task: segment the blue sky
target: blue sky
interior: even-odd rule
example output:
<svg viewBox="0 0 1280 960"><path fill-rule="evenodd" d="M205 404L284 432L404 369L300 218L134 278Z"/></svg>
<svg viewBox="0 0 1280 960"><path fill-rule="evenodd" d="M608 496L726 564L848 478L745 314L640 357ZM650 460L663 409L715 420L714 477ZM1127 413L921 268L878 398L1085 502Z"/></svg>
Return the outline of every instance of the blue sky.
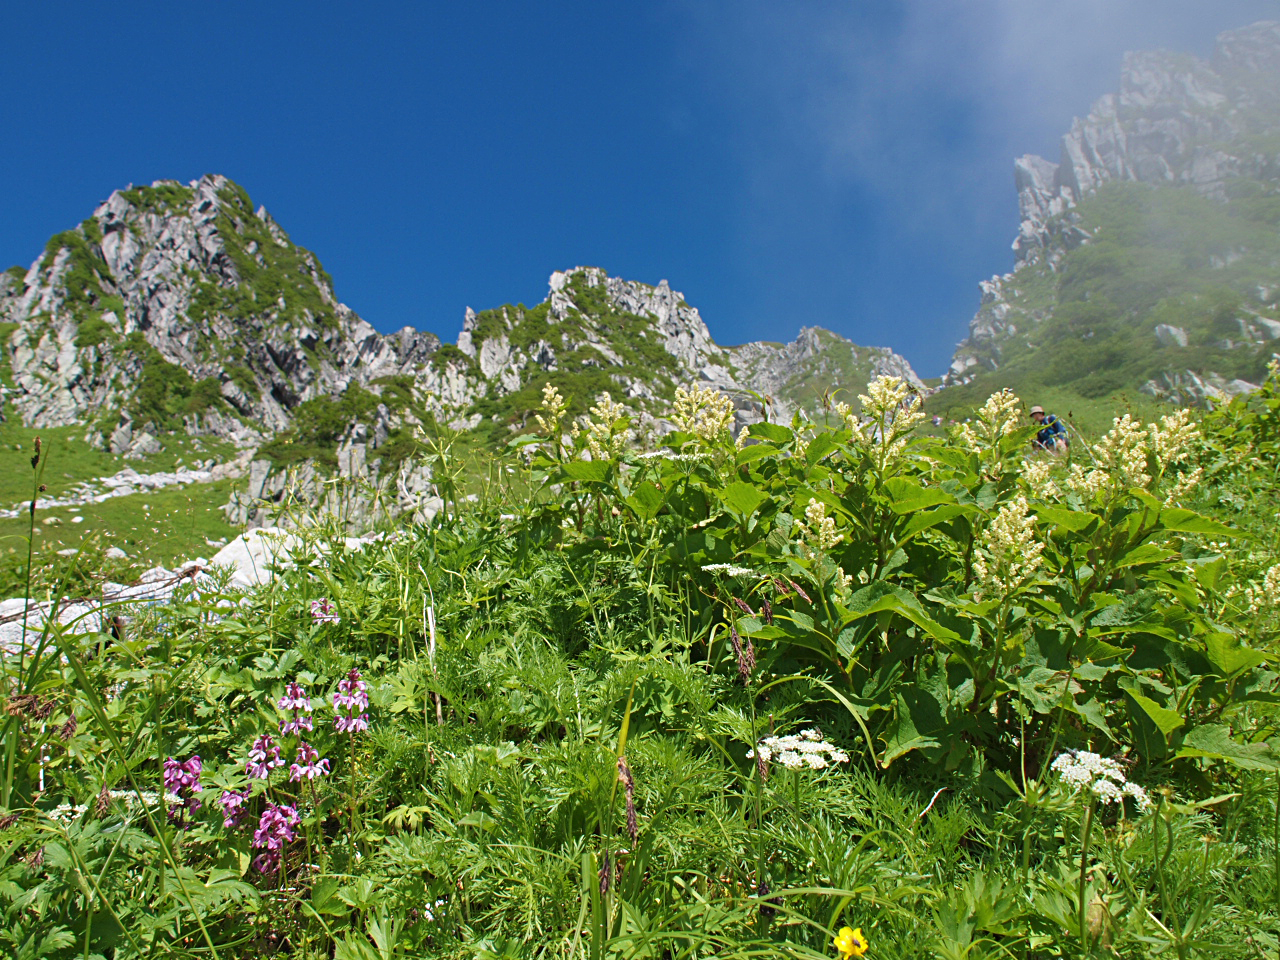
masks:
<svg viewBox="0 0 1280 960"><path fill-rule="evenodd" d="M1216 32L1280 14L1278 0L901 0L723 0L646 2L252 3L27 4L7 10L0 68L4 146L0 154L0 265L31 263L52 233L76 224L116 187L218 172L240 182L333 275L339 297L382 331L409 324L453 339L465 308L542 300L551 271L587 263L631 279L669 282L699 308L719 343L792 339L801 325L814 324L904 353L925 377L943 371L977 304L977 281L1013 266L1009 246L1017 226L1011 159L1029 151L1057 159L1057 139L1097 96L1116 88L1122 51L1160 46L1208 54Z"/></svg>

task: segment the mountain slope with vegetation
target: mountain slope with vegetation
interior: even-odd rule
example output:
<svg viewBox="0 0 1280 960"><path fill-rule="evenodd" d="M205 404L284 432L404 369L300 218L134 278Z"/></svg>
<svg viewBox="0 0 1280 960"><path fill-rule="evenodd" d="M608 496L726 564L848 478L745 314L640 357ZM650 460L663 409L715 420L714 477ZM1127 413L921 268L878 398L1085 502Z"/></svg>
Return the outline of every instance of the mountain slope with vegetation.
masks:
<svg viewBox="0 0 1280 960"><path fill-rule="evenodd" d="M1009 385L1028 395L1047 392L1088 401L1127 395L1184 403L1221 400L1257 387L1280 338L1280 23L1261 23L1221 35L1210 61L1164 52L1129 53L1124 63L1119 94L1104 97L1063 139L1060 164L1027 155L1014 165L1023 222L1014 246L1018 261L1015 272L983 282L981 306L947 376L948 387L933 403L940 409L975 405L994 388Z"/></svg>

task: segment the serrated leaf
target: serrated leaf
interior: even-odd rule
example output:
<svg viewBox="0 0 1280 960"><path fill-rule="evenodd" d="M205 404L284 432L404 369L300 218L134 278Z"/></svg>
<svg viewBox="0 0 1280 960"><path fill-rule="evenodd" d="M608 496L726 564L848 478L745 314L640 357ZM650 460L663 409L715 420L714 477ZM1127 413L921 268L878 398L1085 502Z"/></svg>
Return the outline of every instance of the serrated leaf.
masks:
<svg viewBox="0 0 1280 960"><path fill-rule="evenodd" d="M740 481L735 481L716 493L719 500L734 514L744 520L750 518L764 502L768 500L768 496L754 485Z"/></svg>
<svg viewBox="0 0 1280 960"><path fill-rule="evenodd" d="M793 433L791 429L782 425L763 422L751 424L748 428L748 436L775 443L782 443L792 439Z"/></svg>

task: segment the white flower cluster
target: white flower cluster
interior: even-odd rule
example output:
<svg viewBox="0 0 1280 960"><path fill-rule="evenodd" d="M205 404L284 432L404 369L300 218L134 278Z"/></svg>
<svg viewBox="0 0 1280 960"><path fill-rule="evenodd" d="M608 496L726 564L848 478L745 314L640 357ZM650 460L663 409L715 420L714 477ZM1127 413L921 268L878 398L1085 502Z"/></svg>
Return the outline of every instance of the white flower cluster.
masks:
<svg viewBox="0 0 1280 960"><path fill-rule="evenodd" d="M760 576L756 572L748 568L733 565L725 563L715 563L711 564L702 565L701 569L705 572L722 573L728 576L733 577L746 578Z"/></svg>
<svg viewBox="0 0 1280 960"><path fill-rule="evenodd" d="M920 398L905 381L897 377L881 375L867 385L867 393L858 396L867 422L859 423L854 419L846 405L838 403L837 408L851 429L854 442L867 447L878 447L877 458L881 468L902 455L906 445L906 437L924 418Z"/></svg>
<svg viewBox="0 0 1280 960"><path fill-rule="evenodd" d="M767 763L774 759L789 769L823 769L831 763L846 763L850 757L845 752L824 740L818 730L811 728L797 734L767 737L761 740L756 749L748 752L747 758L758 758Z"/></svg>
<svg viewBox="0 0 1280 960"><path fill-rule="evenodd" d="M662 459L668 460L674 462L692 462L707 459L707 454L699 453L675 453L665 450L656 450L647 452L637 455L637 459L643 460Z"/></svg>
<svg viewBox="0 0 1280 960"><path fill-rule="evenodd" d="M1267 609L1274 609L1280 607L1280 564L1276 564L1269 569L1264 577L1263 583L1258 587L1251 585L1245 588L1245 600L1248 605L1250 614L1256 615Z"/></svg>
<svg viewBox="0 0 1280 960"><path fill-rule="evenodd" d="M108 793L110 800L122 802L131 814L139 811L143 807L158 807L162 801L157 792L140 791L141 803L139 799L139 793L129 790L113 790ZM72 822L90 809L91 804L73 804L62 803L48 813L54 819L66 823ZM170 804L180 804L184 801L176 793L167 793L165 799Z"/></svg>
<svg viewBox="0 0 1280 960"><path fill-rule="evenodd" d="M614 424L628 412L622 404L613 401L610 393L604 391L598 399L596 405L590 408L591 417L586 426L587 446L592 459L596 461L605 461L617 459L625 450L631 438L631 431L626 428L614 434ZM576 422L573 427L573 433L575 437L581 432Z"/></svg>
<svg viewBox="0 0 1280 960"><path fill-rule="evenodd" d="M734 414L732 402L727 396L712 388L695 385L689 392L677 386L672 419L680 431L693 434L705 441L715 440L731 428Z"/></svg>
<svg viewBox="0 0 1280 960"><path fill-rule="evenodd" d="M1121 767L1115 760L1087 751L1067 751L1057 757L1051 766L1065 784L1077 791L1087 791L1104 804L1120 804L1126 796L1132 798L1141 810L1146 810L1152 803L1145 790L1140 786L1128 781Z"/></svg>
<svg viewBox="0 0 1280 960"><path fill-rule="evenodd" d="M1169 464L1181 461L1191 452L1193 444L1201 436L1198 426L1191 418L1191 411L1184 408L1162 418L1160 424L1150 423L1151 448L1162 463Z"/></svg>
<svg viewBox="0 0 1280 960"><path fill-rule="evenodd" d="M540 414L535 415L538 423L543 432L554 440L559 435L561 419L568 406L557 390L551 383L547 382L544 386L542 407L547 413L546 419Z"/></svg>
<svg viewBox="0 0 1280 960"><path fill-rule="evenodd" d="M837 531L834 519L826 516L826 505L815 498L811 498L805 512L806 521L797 521L795 526L801 538L801 549L808 557L820 552L824 553L841 542L844 536Z"/></svg>
<svg viewBox="0 0 1280 960"><path fill-rule="evenodd" d="M1023 471L1023 478L1033 498L1046 502L1061 497L1061 491L1054 479L1052 473L1052 465L1050 461L1039 457L1027 463Z"/></svg>
<svg viewBox="0 0 1280 960"><path fill-rule="evenodd" d="M976 415L977 430L968 423L961 424L957 432L960 442L972 452L980 456L996 448L1003 437L1017 430L1021 421L1021 401L1011 389L1005 388L991 395Z"/></svg>
<svg viewBox="0 0 1280 960"><path fill-rule="evenodd" d="M1045 545L1035 534L1035 518L1029 515L1028 501L1021 494L1000 509L983 534L973 560L973 568L976 579L975 594L979 598L988 592L1002 595L1023 587L1032 579L1042 563L1041 555Z"/></svg>

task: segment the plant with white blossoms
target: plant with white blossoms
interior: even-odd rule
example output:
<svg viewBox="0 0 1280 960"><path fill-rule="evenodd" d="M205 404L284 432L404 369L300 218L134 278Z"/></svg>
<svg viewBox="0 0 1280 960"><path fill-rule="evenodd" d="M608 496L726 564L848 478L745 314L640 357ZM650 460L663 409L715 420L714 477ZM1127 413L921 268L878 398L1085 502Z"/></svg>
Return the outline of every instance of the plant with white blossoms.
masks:
<svg viewBox="0 0 1280 960"><path fill-rule="evenodd" d="M722 573L729 577L740 578L759 578L761 575L752 569L725 563L702 564L701 570L705 572Z"/></svg>
<svg viewBox="0 0 1280 960"><path fill-rule="evenodd" d="M809 557L826 552L843 541L843 536L837 530L834 518L826 516L826 505L815 498L811 498L805 510L805 521L796 521L795 528L800 538L800 546L802 554Z"/></svg>
<svg viewBox="0 0 1280 960"><path fill-rule="evenodd" d="M773 759L792 770L807 769L816 770L826 768L829 764L847 762L849 758L847 753L823 739L821 732L814 727L797 734L766 737L759 742L754 750L748 751L747 757L756 759L763 776L767 777L768 765Z"/></svg>
<svg viewBox="0 0 1280 960"><path fill-rule="evenodd" d="M990 396L976 416L974 426L963 422L957 430L956 435L961 444L980 457L992 452L997 462L1000 458L999 446L1003 438L1015 432L1021 424L1021 401L1011 389L1005 388Z"/></svg>
<svg viewBox="0 0 1280 960"><path fill-rule="evenodd" d="M1267 571L1260 586L1250 585L1245 588L1245 600L1250 614L1256 616L1270 610L1280 609L1280 564L1275 564Z"/></svg>
<svg viewBox="0 0 1280 960"><path fill-rule="evenodd" d="M561 424L563 416L567 409L567 404L557 389L548 381L544 386L542 393L542 409L547 414L545 418L542 414L535 414L536 419L542 431L555 446L556 450L560 451L561 441Z"/></svg>
<svg viewBox="0 0 1280 960"><path fill-rule="evenodd" d="M733 421L733 403L727 396L712 388L695 385L689 391L677 386L672 419L681 432L692 434L706 442L718 439L731 428Z"/></svg>
<svg viewBox="0 0 1280 960"><path fill-rule="evenodd" d="M1023 469L1022 478L1031 496L1039 501L1052 501L1061 497L1062 492L1053 476L1051 460L1038 458L1027 463Z"/></svg>
<svg viewBox="0 0 1280 960"><path fill-rule="evenodd" d="M600 395L596 405L590 408L591 419L586 423L586 444L593 460L600 461L617 459L626 449L631 438L630 430L623 428L615 433L614 428L616 422L627 414L627 410L623 405L612 400L610 393L605 392ZM574 437L578 435L581 429L575 422L573 429Z"/></svg>
<svg viewBox="0 0 1280 960"><path fill-rule="evenodd" d="M1045 545L1036 535L1035 517L1030 515L1027 499L1020 495L1001 508L983 533L974 552L973 565L975 598L981 599L985 594L1007 595L1025 587L1034 578L1042 563L1042 555Z"/></svg>
<svg viewBox="0 0 1280 960"><path fill-rule="evenodd" d="M858 396L866 422L858 422L847 405L840 403L835 406L851 431L854 444L864 448L870 456L878 471L883 474L888 465L901 458L906 446L907 436L924 418L921 399L905 381L898 377L881 375L867 385L867 393Z"/></svg>
<svg viewBox="0 0 1280 960"><path fill-rule="evenodd" d="M1153 805L1144 788L1129 781L1119 763L1114 760L1089 751L1075 750L1062 753L1054 761L1051 768L1057 773L1064 784L1076 792L1085 792L1092 798L1104 804L1122 804L1125 797L1132 798L1142 812Z"/></svg>

